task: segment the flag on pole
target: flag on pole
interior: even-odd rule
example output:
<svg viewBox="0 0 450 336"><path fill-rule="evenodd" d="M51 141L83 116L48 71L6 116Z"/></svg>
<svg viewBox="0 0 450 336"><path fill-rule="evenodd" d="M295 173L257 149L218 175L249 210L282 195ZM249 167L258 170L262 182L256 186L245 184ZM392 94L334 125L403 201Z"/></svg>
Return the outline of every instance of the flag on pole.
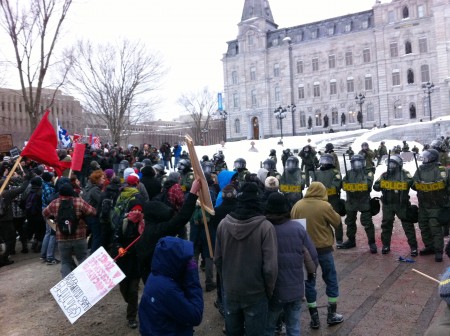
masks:
<svg viewBox="0 0 450 336"><path fill-rule="evenodd" d="M60 143L62 144L63 148L67 148L71 146L71 140L69 135L68 134L67 130L66 130L63 128L61 126L58 121L58 138Z"/></svg>
<svg viewBox="0 0 450 336"><path fill-rule="evenodd" d="M52 125L48 120L49 110L47 110L31 136L25 147L21 153L22 157L26 156L28 158L43 164L53 167L57 172L61 176L61 172L67 168L70 168L71 163L59 161L56 151L58 140L55 130Z"/></svg>

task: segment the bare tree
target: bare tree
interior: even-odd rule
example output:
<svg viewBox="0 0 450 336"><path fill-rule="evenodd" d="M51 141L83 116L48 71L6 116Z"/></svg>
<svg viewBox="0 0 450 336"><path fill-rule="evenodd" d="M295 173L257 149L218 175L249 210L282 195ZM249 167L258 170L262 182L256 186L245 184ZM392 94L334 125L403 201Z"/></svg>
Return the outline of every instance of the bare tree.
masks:
<svg viewBox="0 0 450 336"><path fill-rule="evenodd" d="M68 50L66 62L71 65L67 80L67 85L72 92L77 92L85 110L98 116L108 128L113 142L120 143L122 136L129 126L149 119L159 102L155 94L159 88L161 80L166 71L159 54L148 52L144 44L140 42L132 42L126 39L114 44L109 43L93 45L90 41L80 41L72 50Z"/></svg>
<svg viewBox="0 0 450 336"><path fill-rule="evenodd" d="M180 106L184 107L185 111L189 114L193 121L193 125L192 129L193 135L193 139L196 144L204 144L204 140L208 131L211 118L217 111L217 103L215 99L215 94L209 91L208 87L204 87L200 92L184 94L176 101Z"/></svg>
<svg viewBox="0 0 450 336"><path fill-rule="evenodd" d="M50 106L40 107L43 83L48 70L51 65L50 61L52 57L62 26L73 0L36 0L28 1L6 0L0 0L0 25L5 29L9 36L14 47L15 59L14 63L18 70L22 93L26 112L30 118L31 127L35 128L44 109ZM50 105L53 100L54 96L50 101Z"/></svg>

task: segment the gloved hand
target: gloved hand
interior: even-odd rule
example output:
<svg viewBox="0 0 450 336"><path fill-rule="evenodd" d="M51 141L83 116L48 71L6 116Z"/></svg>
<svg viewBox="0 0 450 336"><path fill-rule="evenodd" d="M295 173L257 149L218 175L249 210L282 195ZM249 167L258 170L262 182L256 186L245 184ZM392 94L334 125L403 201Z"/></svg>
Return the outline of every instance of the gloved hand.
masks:
<svg viewBox="0 0 450 336"><path fill-rule="evenodd" d="M126 254L127 251L123 248L122 247L118 249L118 253L119 257L121 257Z"/></svg>
<svg viewBox="0 0 450 336"><path fill-rule="evenodd" d="M310 280L314 280L316 277L316 273L308 273L307 279Z"/></svg>

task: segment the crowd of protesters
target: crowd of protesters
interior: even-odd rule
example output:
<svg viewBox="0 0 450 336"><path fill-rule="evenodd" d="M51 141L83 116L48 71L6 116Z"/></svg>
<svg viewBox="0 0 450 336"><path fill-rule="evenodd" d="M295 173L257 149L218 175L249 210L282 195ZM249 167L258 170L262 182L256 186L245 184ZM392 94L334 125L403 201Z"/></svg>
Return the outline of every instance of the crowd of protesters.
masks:
<svg viewBox="0 0 450 336"><path fill-rule="evenodd" d="M272 151L257 173L248 172L244 158L235 159L232 170L228 170L223 152L218 151L211 160L204 154L200 163L208 185L195 178L189 155L182 144L163 143L158 149L150 144L122 147L105 145L97 150L86 146L81 172L72 172L68 168L59 177L48 167L24 158L1 196L4 210L0 216L0 234L5 244L0 261L0 267L14 263L10 256L16 252L16 235L21 244L21 253L39 253L40 259L48 265L61 264L61 276L65 277L92 253L102 246L110 253L127 277L120 284L120 291L127 306L125 319L131 329L139 327L142 335L176 334L193 335L193 327L202 323L203 299L199 277L199 268L205 272L204 290L216 294L215 306L224 317L223 331L228 335L275 335L285 330L287 335L300 335L300 305L305 297L311 317L310 328L321 328L316 299L316 269L320 265L328 299L327 325L331 326L344 322L344 317L337 313L339 286L332 253L335 246L347 249L355 246L354 235L347 233L349 240L342 242L342 210L334 199L343 187L347 194L357 192L360 197L372 188L374 165L367 165L364 150L352 158L349 177L361 175L364 181L346 181L344 187L331 144L327 144L326 152L319 159L312 145L304 146L299 156L303 163L287 149L282 153L283 174L276 172L276 151ZM196 202L201 188L207 188L214 206L215 216L205 212ZM5 156L0 168L3 179L8 175L14 160ZM353 208L352 197L348 197L344 207L349 211L367 212L369 208ZM71 161L71 149L57 150L60 161ZM378 253L370 232L370 225L363 224L368 235L370 252ZM65 233L60 222L74 222L74 232ZM65 206L72 210L75 218L62 218ZM400 168L398 159L393 159L391 177ZM146 287L139 304L139 287L141 280ZM306 218L309 226L303 227L295 219ZM350 187L364 184L371 184L362 191ZM417 243L411 247L411 256L417 256ZM387 183L381 182L378 187L382 189ZM383 246L383 254L390 251ZM450 246L446 251L450 258Z"/></svg>

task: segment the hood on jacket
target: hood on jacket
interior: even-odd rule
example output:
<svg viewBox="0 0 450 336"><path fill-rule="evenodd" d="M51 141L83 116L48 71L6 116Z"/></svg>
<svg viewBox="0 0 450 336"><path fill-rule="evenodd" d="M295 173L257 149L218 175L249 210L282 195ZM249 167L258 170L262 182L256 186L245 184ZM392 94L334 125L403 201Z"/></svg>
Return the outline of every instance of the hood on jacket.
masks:
<svg viewBox="0 0 450 336"><path fill-rule="evenodd" d="M268 170L264 168L260 168L257 173L257 176L260 181L264 184L269 172Z"/></svg>
<svg viewBox="0 0 450 336"><path fill-rule="evenodd" d="M133 187L127 187L129 186L125 187L124 187L120 194L119 198L123 198L127 199L132 197L133 195L138 194L139 194L139 190L138 189Z"/></svg>
<svg viewBox="0 0 450 336"><path fill-rule="evenodd" d="M266 217L263 215L258 215L251 217L247 219L237 219L232 216L233 213L228 215L224 218L228 223L227 227L227 231L237 240L242 240L249 236L262 222L266 220Z"/></svg>
<svg viewBox="0 0 450 336"><path fill-rule="evenodd" d="M193 242L175 237L168 236L160 239L159 240L156 246L152 261L152 273L159 274L175 279L179 278L185 273L187 262L192 259L194 252Z"/></svg>
<svg viewBox="0 0 450 336"><path fill-rule="evenodd" d="M155 223L166 222L172 218L173 214L173 209L164 203L159 201L147 201L144 206L144 218L146 222L151 222Z"/></svg>
<svg viewBox="0 0 450 336"><path fill-rule="evenodd" d="M230 184L231 181L234 176L238 174L236 171L222 170L218 175L218 180L220 188L221 189L223 189L226 185Z"/></svg>
<svg viewBox="0 0 450 336"><path fill-rule="evenodd" d="M315 181L311 183L307 190L304 198L316 198L324 201L328 201L327 191L324 185L320 182Z"/></svg>

